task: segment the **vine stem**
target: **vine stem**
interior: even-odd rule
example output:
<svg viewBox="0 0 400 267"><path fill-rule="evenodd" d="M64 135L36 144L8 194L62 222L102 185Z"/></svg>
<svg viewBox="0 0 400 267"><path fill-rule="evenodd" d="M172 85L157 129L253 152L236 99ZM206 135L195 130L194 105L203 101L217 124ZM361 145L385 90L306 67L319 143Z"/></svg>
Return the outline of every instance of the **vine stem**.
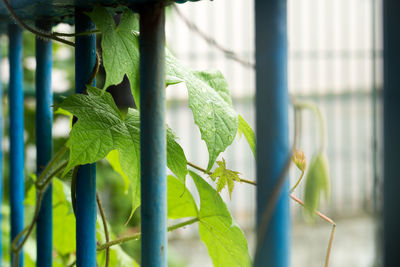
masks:
<svg viewBox="0 0 400 267"><path fill-rule="evenodd" d="M15 12L9 3L8 0L2 0L7 9L18 24L22 27L34 34L45 39L51 39L65 44L70 46L75 47L75 43L72 42L58 37L55 35L43 32L39 30L33 28L24 22L22 20Z"/></svg>
<svg viewBox="0 0 400 267"><path fill-rule="evenodd" d="M54 32L51 34L55 36L70 37L84 36L89 35L102 33L98 30L93 30L84 32L76 33L66 33L58 32Z"/></svg>
<svg viewBox="0 0 400 267"><path fill-rule="evenodd" d="M211 175L212 173L211 171L207 171L207 170L191 162L187 162L187 165L204 173L204 174ZM249 180L242 178L240 178L240 182L246 183L249 184L254 185L254 186L258 184L255 181Z"/></svg>
<svg viewBox="0 0 400 267"><path fill-rule="evenodd" d="M322 213L318 211L315 211L315 215L316 214L322 219L326 221L331 224L332 224L332 227L328 245L325 262L325 267L328 267L329 263L330 256L332 248L333 241L336 228L336 224L333 220ZM299 204L304 207L304 202L291 193L290 195L290 199L291 198Z"/></svg>
<svg viewBox="0 0 400 267"><path fill-rule="evenodd" d="M39 191L45 191L45 190L47 186L50 182L54 176L55 176L63 169L68 165L68 160L67 160L64 162L52 172L48 175L48 176L44 181L44 182L36 186Z"/></svg>
<svg viewBox="0 0 400 267"><path fill-rule="evenodd" d="M15 256L15 259L19 258L19 252L20 254L22 248L26 242L32 232L33 229L38 218L39 213L41 204L43 197L43 192L37 190L36 203L35 209L34 216L31 222L28 227L27 227L23 230L16 236L12 242L12 244L11 248L12 252ZM22 237L23 236L22 242L18 243L18 242ZM14 261L15 264L18 261ZM25 231L27 233L24 235Z"/></svg>
<svg viewBox="0 0 400 267"><path fill-rule="evenodd" d="M106 243L110 242L109 237L109 233L106 219L105 215L98 192L96 192L96 195L97 203L101 217L105 234ZM106 249L106 258L105 267L108 267L109 265L109 259L110 251L108 246Z"/></svg>
<svg viewBox="0 0 400 267"><path fill-rule="evenodd" d="M96 62L94 67L93 68L92 76L91 77L88 84L90 85L93 84L94 81L99 70L100 66L100 55L96 49ZM86 89L85 87L85 91L86 93Z"/></svg>
<svg viewBox="0 0 400 267"><path fill-rule="evenodd" d="M294 191L300 183L304 175L305 171L303 170L302 169L300 177L296 183L290 190L289 192L291 193L294 192Z"/></svg>
<svg viewBox="0 0 400 267"><path fill-rule="evenodd" d="M47 188L47 186L55 175L59 173L66 166L68 162L65 162L59 166L47 176L53 165L60 159L67 149L64 145L60 150L46 166L46 167L42 172L38 178L35 183L36 191L36 199L34 215L29 225L22 230L12 241L11 250L13 254L16 259L14 262L14 266L18 265L18 257L21 250L32 232L35 225L37 221L41 205L43 199L43 195Z"/></svg>
<svg viewBox="0 0 400 267"><path fill-rule="evenodd" d="M34 184L38 187L43 186L42 181L50 170L53 165L58 161L67 150L67 148L65 144L47 165L43 171L41 173Z"/></svg>
<svg viewBox="0 0 400 267"><path fill-rule="evenodd" d="M116 239L112 241L98 245L97 250L98 251L100 251L119 244L129 241L139 239L141 236L141 232L139 232L128 236ZM168 232L190 225L199 221L201 219L197 217L174 225L168 227L167 230Z"/></svg>
<svg viewBox="0 0 400 267"><path fill-rule="evenodd" d="M212 173L211 171L207 171L207 170L195 164L188 161L187 164L189 166L200 171L204 173L204 174L211 175Z"/></svg>
<svg viewBox="0 0 400 267"><path fill-rule="evenodd" d="M293 100L292 98L293 105L299 109L308 109L313 112L317 119L319 127L320 132L319 133L319 137L320 141L319 146L319 150L320 152L325 151L326 145L326 128L324 119L320 110L316 104L312 102L308 101L303 101Z"/></svg>

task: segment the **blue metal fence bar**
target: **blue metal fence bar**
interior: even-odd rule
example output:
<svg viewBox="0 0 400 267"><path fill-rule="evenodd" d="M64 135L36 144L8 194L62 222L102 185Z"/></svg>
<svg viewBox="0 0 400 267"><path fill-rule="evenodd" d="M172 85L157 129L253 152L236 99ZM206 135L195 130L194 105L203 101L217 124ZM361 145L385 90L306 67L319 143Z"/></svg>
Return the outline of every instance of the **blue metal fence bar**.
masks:
<svg viewBox="0 0 400 267"><path fill-rule="evenodd" d="M51 159L53 146L52 139L52 128L53 114L52 110L53 98L51 87L52 57L52 41L36 37L36 60L37 64L36 71L36 137L37 159L37 174L39 175ZM52 212L52 184L51 182L43 198L37 222L37 266L52 267L52 241L53 235ZM41 29L47 32L51 32L51 22L42 21L36 24Z"/></svg>
<svg viewBox="0 0 400 267"><path fill-rule="evenodd" d="M256 106L257 162L257 229L262 229L261 223L265 208L272 195L288 157L289 146L288 137L288 102L287 79L287 47L286 24L286 0L255 0L256 36ZM288 189L288 182L285 182L280 196L270 220L267 228L258 245L254 266L285 267L289 266L289 250L290 244L289 240L290 224Z"/></svg>
<svg viewBox="0 0 400 267"><path fill-rule="evenodd" d="M383 0L384 54L384 91L383 95L384 115L384 197L383 217L384 221L383 225L384 237L383 266L397 266L399 261L398 257L399 247L398 243L400 238L400 215L399 210L400 196L399 192L400 184L399 174L400 148L400 122L399 118L400 110L400 45L400 35L397 33L400 26L400 2L396 0Z"/></svg>
<svg viewBox="0 0 400 267"><path fill-rule="evenodd" d="M80 165L78 171L76 185L76 231L77 263L77 267L96 267L96 177L96 164ZM85 90L85 85L89 83L92 75L96 60L96 38L94 34L87 36L80 36L76 37L75 57L75 84L77 93L83 93ZM94 29L94 25L89 18L78 10L75 11L75 28L77 33L89 31Z"/></svg>
<svg viewBox="0 0 400 267"><path fill-rule="evenodd" d="M10 116L10 195L11 217L11 240L13 239L23 230L24 218L23 202L24 198L24 143L23 134L24 130L23 111L23 89L22 85L23 79L22 52L22 30L16 25L10 24L8 29L9 37L9 53L10 71L9 94ZM23 256L21 252L19 260L19 266L23 267ZM12 264L17 259L12 259Z"/></svg>
<svg viewBox="0 0 400 267"><path fill-rule="evenodd" d="M2 144L3 138L3 90L1 78L0 79L0 144ZM3 178L3 152L1 148L0 151L0 207L2 207L3 201L3 185L4 187ZM2 238L3 234L2 231L2 227L0 227L0 261L2 260L2 256L3 256L2 252L3 244ZM1 66L2 59L2 55L1 51L2 47L0 44L0 64ZM2 212L0 212L0 225L2 225ZM1 76L1 70L0 72L0 78Z"/></svg>
<svg viewBox="0 0 400 267"><path fill-rule="evenodd" d="M164 73L165 15L164 4L149 4L142 7L140 11L140 100L141 111L140 113L141 125L141 209L142 249L141 264L145 267L150 267L167 266L166 250L167 242L166 233L167 203L166 194L167 190L166 183L166 140L165 117L165 82Z"/></svg>

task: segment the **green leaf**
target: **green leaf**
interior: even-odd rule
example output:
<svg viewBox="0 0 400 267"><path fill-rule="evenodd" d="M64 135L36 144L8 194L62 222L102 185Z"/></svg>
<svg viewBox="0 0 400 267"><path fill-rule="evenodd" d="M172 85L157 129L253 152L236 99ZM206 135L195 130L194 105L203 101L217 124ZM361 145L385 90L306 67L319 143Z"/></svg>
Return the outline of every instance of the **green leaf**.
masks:
<svg viewBox="0 0 400 267"><path fill-rule="evenodd" d="M127 8L124 8L120 23L117 27L110 13L102 6L96 5L92 12L88 13L88 15L96 25L97 29L102 33L102 40L101 40L103 64L106 72L106 76L104 88L106 88L111 85L116 85L122 82L124 75L126 74L129 80L135 98L135 102L139 107L139 98L136 97L138 93L136 92L139 88L138 78L139 72L139 55L138 32L133 29L137 29L137 18L133 12Z"/></svg>
<svg viewBox="0 0 400 267"><path fill-rule="evenodd" d="M72 95L65 99L60 105L60 107L70 112L79 119L71 130L67 145L70 151L70 159L64 173L68 172L72 167L95 162L107 156L113 150L117 150L121 169L125 175L129 178L132 190L134 203L132 209L135 210L140 204L140 115L138 111L134 109L128 109L126 116L122 116L109 93L90 86L88 86L87 91L88 95L78 94ZM179 144L175 142L175 136L170 129L167 129L167 164L171 171L182 180L184 180L187 172L187 165L186 158L182 149Z"/></svg>
<svg viewBox="0 0 400 267"><path fill-rule="evenodd" d="M329 169L328 162L326 157L324 153L320 153L313 156L306 178L305 192L304 196L305 208L306 215L310 218L315 218L315 212L318 208L320 201L321 193L324 193L328 200L330 191L329 178Z"/></svg>
<svg viewBox="0 0 400 267"><path fill-rule="evenodd" d="M124 187L125 194L128 191L130 183L129 179L125 173L123 171L120 162L118 150L111 150L106 157L112 168L123 178L125 186Z"/></svg>
<svg viewBox="0 0 400 267"><path fill-rule="evenodd" d="M123 8L122 18L117 28L111 14L103 7L98 5L94 7L93 11L88 14L95 24L97 28L102 34L102 39L101 43L103 64L106 72L106 76L104 89L111 85L116 85L122 82L124 75L127 75L135 102L136 106L140 109L139 67L139 49L138 16L128 8ZM181 79L167 75L166 80L167 85L183 82Z"/></svg>
<svg viewBox="0 0 400 267"><path fill-rule="evenodd" d="M230 198L234 187L234 181L241 182L241 180L239 176L240 173L235 171L230 170L226 168L226 163L223 157L222 161L217 161L218 166L210 176L215 182L218 177L217 186L217 193L220 193L225 186L228 188Z"/></svg>
<svg viewBox="0 0 400 267"><path fill-rule="evenodd" d="M168 211L168 218L175 219L189 217L198 217L198 210L195 202L189 190L186 189L185 184L181 180L176 178L172 176L168 176L168 183L167 187L168 191L167 197Z"/></svg>
<svg viewBox="0 0 400 267"><path fill-rule="evenodd" d="M199 231L201 239L207 247L214 266L219 267L251 266L251 260L246 239L242 231L232 220L232 218L225 204L221 198L211 186L195 173L190 171L190 174L194 181L200 196Z"/></svg>
<svg viewBox="0 0 400 267"><path fill-rule="evenodd" d="M75 231L75 217L71 208L70 191L69 187L64 183L55 177L53 180L53 245L57 252L62 255L66 255L75 251L76 247L76 243L75 240L76 236ZM25 199L24 204L27 205L34 206L36 202L36 189L33 185L29 190Z"/></svg>
<svg viewBox="0 0 400 267"><path fill-rule="evenodd" d="M167 128L167 165L170 170L184 183L185 183L185 179L188 171L187 168L187 160L185 156L184 152L181 146L176 142L177 138L170 128Z"/></svg>
<svg viewBox="0 0 400 267"><path fill-rule="evenodd" d="M69 254L74 252L76 248L76 238L75 221L75 217L71 208L71 203L70 198L68 193L69 189L64 183L57 179L53 179L53 245L57 252L63 255Z"/></svg>
<svg viewBox="0 0 400 267"><path fill-rule="evenodd" d="M249 125L240 114L238 117L239 122L238 127L239 136L241 137L242 133L244 135L253 153L253 155L256 159L256 155L255 146L256 146L255 139L255 134L253 130Z"/></svg>
<svg viewBox="0 0 400 267"><path fill-rule="evenodd" d="M196 125L199 127L202 139L205 141L209 152L209 160L207 170L210 170L219 154L224 151L231 144L235 137L238 127L238 117L233 108L226 82L223 76L220 72L205 72L191 71L180 63L167 49L166 52L166 74L170 77L175 77L184 81L188 90L189 100L189 106L192 111Z"/></svg>
<svg viewBox="0 0 400 267"><path fill-rule="evenodd" d="M232 101L228 87L228 85L223 75L220 71L193 71L193 74L206 83L218 93L228 105L232 107Z"/></svg>

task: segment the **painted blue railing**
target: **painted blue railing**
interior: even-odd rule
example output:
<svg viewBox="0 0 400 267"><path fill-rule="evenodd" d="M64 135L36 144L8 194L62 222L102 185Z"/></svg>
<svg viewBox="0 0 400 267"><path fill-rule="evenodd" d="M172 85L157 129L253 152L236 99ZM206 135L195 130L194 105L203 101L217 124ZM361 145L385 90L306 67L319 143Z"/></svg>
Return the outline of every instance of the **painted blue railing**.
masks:
<svg viewBox="0 0 400 267"><path fill-rule="evenodd" d="M23 90L22 85L23 77L22 54L22 30L16 25L10 24L8 29L9 39L9 54L10 70L9 93L10 121L10 178L9 176L10 192L11 222L11 239L13 239L23 230L24 222L24 211L23 207L24 195L24 139L23 135L24 131L23 102ZM20 260L12 258L12 263L18 260L19 262L19 266L23 266L23 256L20 255L19 259Z"/></svg>
<svg viewBox="0 0 400 267"><path fill-rule="evenodd" d="M51 87L52 57L52 41L36 38L36 60L37 64L36 73L36 134L37 160L37 174L39 175L51 159L53 147L52 140L52 132L53 114L52 110L53 98ZM47 190L44 194L37 221L37 266L41 266L45 267L52 266L52 243L53 233L52 212L53 208L52 203L52 184L50 183ZM36 24L41 29L45 31L51 30L51 24L47 21L42 21Z"/></svg>

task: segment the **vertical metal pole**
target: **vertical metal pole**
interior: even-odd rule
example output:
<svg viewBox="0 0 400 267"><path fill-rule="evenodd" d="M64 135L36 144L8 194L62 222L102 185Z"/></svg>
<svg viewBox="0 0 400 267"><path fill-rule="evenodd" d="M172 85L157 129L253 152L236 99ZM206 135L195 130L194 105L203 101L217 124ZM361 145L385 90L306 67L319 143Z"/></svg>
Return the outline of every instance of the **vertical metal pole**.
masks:
<svg viewBox="0 0 400 267"><path fill-rule="evenodd" d="M77 263L77 267L96 267L96 178L96 164L88 164L79 166L76 185L76 231ZM84 93L85 87L90 81L96 61L96 39L95 35L76 36L75 59L75 84L77 93ZM78 10L75 11L75 27L77 33L89 31L94 29L94 25L89 18Z"/></svg>
<svg viewBox="0 0 400 267"><path fill-rule="evenodd" d="M257 162L257 229L262 229L261 222L266 205L274 191L287 159L289 150L288 133L288 101L287 78L287 59L286 0L255 0L256 28L256 104ZM289 266L289 251L290 243L289 239L290 225L290 219L288 197L288 181L286 181L265 232L258 245L254 266L283 267Z"/></svg>
<svg viewBox="0 0 400 267"><path fill-rule="evenodd" d="M1 70L0 73L0 144L2 144L3 138L3 91L1 75ZM0 151L0 207L2 206L3 202L3 188L4 184L3 183L3 152L1 148ZM3 246L2 238L3 234L2 231L2 227L0 227L0 262L3 256L2 252ZM0 66L1 64L2 60L2 56L1 49L2 51L2 47L0 44ZM0 212L0 225L2 225L2 220L3 220L2 216L2 212Z"/></svg>
<svg viewBox="0 0 400 267"><path fill-rule="evenodd" d="M383 260L384 266L397 266L399 261L398 257L400 233L400 214L399 210L400 196L399 192L400 184L399 173L400 151L400 121L399 117L400 111L400 37L399 33L400 23L400 2L397 0L383 0L384 52L384 91L383 95L384 115L384 188L383 199L384 203L383 212L384 243Z"/></svg>
<svg viewBox="0 0 400 267"><path fill-rule="evenodd" d="M143 6L140 12L140 95L141 110L140 114L141 124L141 206L142 251L141 262L143 267L150 267L167 266L166 249L167 249L166 226L166 220L167 216L166 209L167 205L166 194L166 140L165 117L165 86L164 67L165 21L164 6L161 2L160 4L150 4Z"/></svg>
<svg viewBox="0 0 400 267"><path fill-rule="evenodd" d="M22 54L22 31L16 24L10 24L8 29L9 37L9 51L10 73L9 91L10 127L10 195L11 217L11 241L23 230L24 220L24 211L23 207L24 193L24 141L23 134L24 130L23 105L23 77ZM20 253L19 266L23 267L23 253ZM17 259L12 259L12 263Z"/></svg>
<svg viewBox="0 0 400 267"><path fill-rule="evenodd" d="M36 37L36 60L37 64L36 71L36 136L37 158L37 175L39 176L42 171L51 159L53 146L52 139L52 125L53 115L52 110L53 100L51 88L52 56L52 41L43 39ZM39 215L37 221L37 266L52 267L52 241L53 235L52 212L52 184L51 182L44 195L40 209ZM37 23L38 28L48 31L51 31L51 23L44 21Z"/></svg>

